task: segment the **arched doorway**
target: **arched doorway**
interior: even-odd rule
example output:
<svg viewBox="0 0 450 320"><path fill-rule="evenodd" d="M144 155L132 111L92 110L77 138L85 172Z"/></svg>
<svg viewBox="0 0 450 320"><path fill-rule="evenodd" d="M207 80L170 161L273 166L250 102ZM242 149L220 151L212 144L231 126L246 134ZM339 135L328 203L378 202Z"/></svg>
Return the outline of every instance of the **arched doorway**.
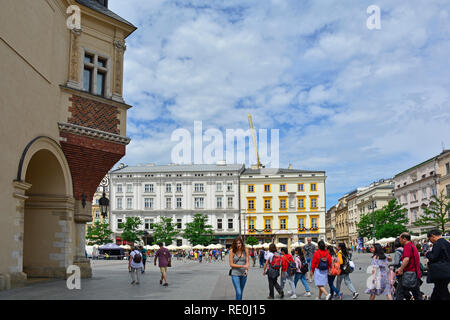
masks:
<svg viewBox="0 0 450 320"><path fill-rule="evenodd" d="M64 156L59 146L53 140L44 137L34 143L26 155L22 173L25 182L32 186L25 192L26 199L24 207L23 234L23 271L29 279L35 277L66 278L66 267L72 264L74 247L73 217L74 203L69 169Z"/></svg>

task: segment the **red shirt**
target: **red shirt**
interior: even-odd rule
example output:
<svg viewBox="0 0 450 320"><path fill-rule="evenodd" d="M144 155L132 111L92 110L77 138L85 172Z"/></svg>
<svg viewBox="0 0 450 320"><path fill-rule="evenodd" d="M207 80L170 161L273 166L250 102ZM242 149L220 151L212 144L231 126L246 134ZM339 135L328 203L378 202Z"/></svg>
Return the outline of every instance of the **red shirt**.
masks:
<svg viewBox="0 0 450 320"><path fill-rule="evenodd" d="M294 261L294 260L291 254L284 254L282 257L282 261L281 270L282 272L286 272L288 270L289 262Z"/></svg>
<svg viewBox="0 0 450 320"><path fill-rule="evenodd" d="M412 272L416 272L419 279L421 278L420 261L420 257L417 248L410 242L404 246L403 254L402 258L403 260L406 256L407 257L409 258L409 262L407 266L405 268L403 272L412 271Z"/></svg>
<svg viewBox="0 0 450 320"><path fill-rule="evenodd" d="M321 251L323 250L317 250L314 254L311 265L311 272L314 272L315 269L318 268L320 260L322 257L326 257L328 261L328 265L331 266L332 262L331 256L330 255L327 250Z"/></svg>

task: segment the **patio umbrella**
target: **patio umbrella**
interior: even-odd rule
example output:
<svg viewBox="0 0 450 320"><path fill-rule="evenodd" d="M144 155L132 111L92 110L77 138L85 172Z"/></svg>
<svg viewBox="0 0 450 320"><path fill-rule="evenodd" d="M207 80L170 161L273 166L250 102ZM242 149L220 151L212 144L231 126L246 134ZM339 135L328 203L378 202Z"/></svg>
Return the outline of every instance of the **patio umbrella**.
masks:
<svg viewBox="0 0 450 320"><path fill-rule="evenodd" d="M279 248L285 248L288 246L286 244L282 243L280 243L280 242L276 244L276 247Z"/></svg>
<svg viewBox="0 0 450 320"><path fill-rule="evenodd" d="M205 247L199 244L199 245L194 246L193 249L198 249L202 250L206 248Z"/></svg>
<svg viewBox="0 0 450 320"><path fill-rule="evenodd" d="M149 248L152 250L158 250L161 248L157 245L154 245Z"/></svg>
<svg viewBox="0 0 450 320"><path fill-rule="evenodd" d="M218 247L216 245L212 244L209 245L205 248L208 249L215 249Z"/></svg>
<svg viewBox="0 0 450 320"><path fill-rule="evenodd" d="M270 243L264 243L263 248L268 249L270 245Z"/></svg>
<svg viewBox="0 0 450 320"><path fill-rule="evenodd" d="M178 246L170 245L166 247L167 249L171 251L179 249L176 247Z"/></svg>

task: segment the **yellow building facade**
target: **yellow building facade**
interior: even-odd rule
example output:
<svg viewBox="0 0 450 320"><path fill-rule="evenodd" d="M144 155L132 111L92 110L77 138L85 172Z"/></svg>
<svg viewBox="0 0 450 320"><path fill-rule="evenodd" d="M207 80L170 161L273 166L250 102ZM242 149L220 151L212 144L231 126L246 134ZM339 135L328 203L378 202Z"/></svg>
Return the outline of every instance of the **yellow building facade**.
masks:
<svg viewBox="0 0 450 320"><path fill-rule="evenodd" d="M240 177L241 219L241 232L245 237L254 236L262 242L281 242L289 245L300 241L305 242L307 237L311 237L316 240L325 239L325 183L326 177L324 171L309 171L289 169L266 169L246 169Z"/></svg>

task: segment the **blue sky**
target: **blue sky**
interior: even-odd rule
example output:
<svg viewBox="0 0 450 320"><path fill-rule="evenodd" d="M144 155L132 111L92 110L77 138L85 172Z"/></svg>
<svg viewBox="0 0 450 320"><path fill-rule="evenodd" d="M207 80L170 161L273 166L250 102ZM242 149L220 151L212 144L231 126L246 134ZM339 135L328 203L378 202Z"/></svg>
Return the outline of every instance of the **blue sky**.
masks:
<svg viewBox="0 0 450 320"><path fill-rule="evenodd" d="M127 155L120 161L128 164L151 163L165 164L171 162L171 150L177 142L171 142L171 133L179 127L193 132L194 121L202 120L204 129L217 128L225 134L225 129L248 128L247 114L252 113L255 128L280 129L280 167L286 167L291 163L298 169L325 170L327 174L327 209L347 192L382 178L388 178L441 152L443 143L450 149L450 2L446 0L377 1L371 0L328 0L256 1L236 0L170 1L110 0L110 9L136 25L139 29L128 38L125 61L124 88L126 102L134 106L128 113L127 134L133 140L127 148ZM381 8L381 30L369 30L366 25L368 7L374 4Z"/></svg>

